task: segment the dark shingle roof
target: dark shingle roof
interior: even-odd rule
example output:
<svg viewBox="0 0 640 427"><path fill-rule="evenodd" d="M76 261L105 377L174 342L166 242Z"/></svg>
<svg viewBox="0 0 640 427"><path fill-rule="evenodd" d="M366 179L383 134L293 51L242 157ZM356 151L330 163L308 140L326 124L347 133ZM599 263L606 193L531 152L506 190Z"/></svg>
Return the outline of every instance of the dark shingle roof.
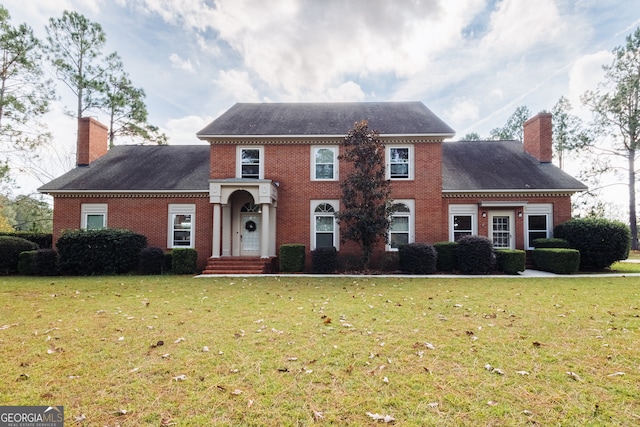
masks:
<svg viewBox="0 0 640 427"><path fill-rule="evenodd" d="M395 135L439 135L443 137L451 137L455 132L421 102L368 102L344 103L238 103L197 133L198 138L230 136L283 136L346 135L356 121L368 120L369 128L382 134Z"/></svg>
<svg viewBox="0 0 640 427"><path fill-rule="evenodd" d="M550 163L542 163L524 151L522 143L518 141L461 141L443 143L443 192L469 191L516 190L526 191L547 190L573 191L587 190L586 186L557 167Z"/></svg>
<svg viewBox="0 0 640 427"><path fill-rule="evenodd" d="M105 155L88 166L78 167L39 188L39 192L108 191L208 191L209 167L209 145L177 145L175 146L115 146Z"/></svg>

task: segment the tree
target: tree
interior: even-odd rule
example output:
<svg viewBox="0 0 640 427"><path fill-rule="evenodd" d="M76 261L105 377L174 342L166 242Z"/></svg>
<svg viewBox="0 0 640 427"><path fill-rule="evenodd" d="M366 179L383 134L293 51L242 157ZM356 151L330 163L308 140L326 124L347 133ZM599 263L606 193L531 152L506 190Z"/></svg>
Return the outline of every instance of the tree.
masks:
<svg viewBox="0 0 640 427"><path fill-rule="evenodd" d="M336 215L341 225L342 240L352 240L361 246L363 254L363 267L367 269L372 256L375 245L381 241L387 242L392 206L390 199L390 181L386 179L385 170L385 148L377 132L369 130L367 121L361 121L354 124L354 128L347 134L342 144L344 150L339 159L351 163L353 167L351 171L341 183L343 209Z"/></svg>
<svg viewBox="0 0 640 427"><path fill-rule="evenodd" d="M471 132L469 133L468 133L460 140L465 141L478 141L483 140L477 132Z"/></svg>
<svg viewBox="0 0 640 427"><path fill-rule="evenodd" d="M7 156L24 151L31 152L48 140L50 136L40 118L49 110L49 103L54 97L51 81L44 78L44 73L41 66L42 46L39 40L34 36L31 28L24 23L16 27L11 25L9 12L0 5L0 151ZM0 179L6 179L10 171L8 159L2 159L0 163Z"/></svg>
<svg viewBox="0 0 640 427"><path fill-rule="evenodd" d="M620 157L626 159L626 169L628 186L629 206L629 222L631 234L631 249L638 250L638 233L636 213L636 178L635 163L640 141L640 26L635 31L626 37L626 43L613 49L613 64L604 66L605 78L594 91L587 91L582 98L583 103L591 108L594 118L594 126L598 134L610 136L611 147L599 147L602 154Z"/></svg>
<svg viewBox="0 0 640 427"><path fill-rule="evenodd" d="M147 123L148 113L144 102L145 94L143 89L134 87L127 74L123 69L122 62L108 74L105 81L103 97L103 108L109 116L109 143L112 148L116 136L140 138L164 146L167 142L167 136L160 132L158 128Z"/></svg>
<svg viewBox="0 0 640 427"><path fill-rule="evenodd" d="M49 58L56 70L58 78L69 88L76 97L76 112L72 114L78 119L84 116L86 110L101 110L106 112L110 119L110 144L113 145L116 136L132 136L162 144L166 143L167 138L158 128L147 123L147 113L143 90L135 88L124 71L122 61L116 52L106 55L102 53L106 43L106 36L100 24L92 22L82 15L76 12L65 11L60 19L51 18L47 27L48 52Z"/></svg>
<svg viewBox="0 0 640 427"><path fill-rule="evenodd" d="M563 169L564 165L564 155L565 151L575 151L580 150L588 146L591 142L591 136L584 127L580 118L570 113L572 106L568 99L562 95L552 109L553 121L553 136L554 152L558 158L560 168Z"/></svg>
<svg viewBox="0 0 640 427"><path fill-rule="evenodd" d="M499 128L495 128L490 131L490 137L495 140L514 140L523 141L523 133L524 123L532 116L527 106L521 106L516 108L515 112L508 118L504 127Z"/></svg>

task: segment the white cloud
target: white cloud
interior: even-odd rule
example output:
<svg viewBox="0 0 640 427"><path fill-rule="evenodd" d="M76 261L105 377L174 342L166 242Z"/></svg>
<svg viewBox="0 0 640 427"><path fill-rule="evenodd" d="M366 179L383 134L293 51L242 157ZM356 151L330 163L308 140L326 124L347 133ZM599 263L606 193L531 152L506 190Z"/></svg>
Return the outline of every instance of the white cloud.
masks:
<svg viewBox="0 0 640 427"><path fill-rule="evenodd" d="M186 59L181 58L178 54L172 53L169 58L170 61L173 67L191 73L195 73L193 66L190 59Z"/></svg>
<svg viewBox="0 0 640 427"><path fill-rule="evenodd" d="M259 102L260 99L258 91L253 87L249 75L246 71L234 70L225 71L221 70L218 74L218 78L214 80L214 83L221 89L230 95L234 100L242 102Z"/></svg>
<svg viewBox="0 0 640 427"><path fill-rule="evenodd" d="M604 75L603 65L610 65L613 58L611 51L600 51L591 54L585 55L577 59L573 64L569 72L569 82L568 84L569 92L567 96L573 105L578 105L580 97L585 91L596 89L598 84L603 81Z"/></svg>
<svg viewBox="0 0 640 427"><path fill-rule="evenodd" d="M168 136L170 145L182 145L207 144L196 138L196 133L210 123L212 118L201 117L197 116L189 116L170 120L169 120L163 130Z"/></svg>
<svg viewBox="0 0 640 427"><path fill-rule="evenodd" d="M443 117L446 122L455 123L459 123L469 121L474 121L478 119L480 111L480 108L477 102L463 97L453 99L451 108L444 111ZM457 128L456 132L459 136L461 130Z"/></svg>

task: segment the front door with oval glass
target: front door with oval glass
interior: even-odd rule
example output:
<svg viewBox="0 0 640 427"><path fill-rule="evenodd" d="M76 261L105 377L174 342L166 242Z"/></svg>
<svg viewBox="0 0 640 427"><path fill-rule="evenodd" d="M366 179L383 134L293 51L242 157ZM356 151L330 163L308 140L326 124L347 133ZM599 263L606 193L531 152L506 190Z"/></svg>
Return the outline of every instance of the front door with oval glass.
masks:
<svg viewBox="0 0 640 427"><path fill-rule="evenodd" d="M260 215L255 213L249 214L241 214L241 230L240 234L241 242L240 246L241 248L241 256L260 256Z"/></svg>

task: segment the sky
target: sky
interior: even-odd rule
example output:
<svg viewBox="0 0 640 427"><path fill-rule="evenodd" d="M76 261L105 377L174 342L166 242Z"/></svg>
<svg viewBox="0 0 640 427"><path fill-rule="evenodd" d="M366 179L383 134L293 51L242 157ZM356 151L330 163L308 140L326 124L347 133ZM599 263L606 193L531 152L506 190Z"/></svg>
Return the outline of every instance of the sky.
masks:
<svg viewBox="0 0 640 427"><path fill-rule="evenodd" d="M145 90L149 121L168 135L170 144L200 144L194 134L237 102L421 101L456 131L456 140L473 131L486 137L491 129L502 126L518 106L526 105L532 113L551 109L561 96L567 97L575 108L574 113L588 120L588 114L579 101L585 90L594 89L603 77L602 65L611 64L611 49L624 43L625 37L640 25L640 8L636 0L283 0L3 0L14 24L27 23L43 40L49 17L61 17L64 10L74 10L102 26L108 39L105 53L118 52L134 85ZM49 157L48 173L39 175L40 181L48 174L58 175L73 166L76 135L76 122L63 114L64 109L72 109L75 101L70 91L58 82L58 99L45 120L54 137L55 154ZM19 193L30 193L43 183L24 176Z"/></svg>

